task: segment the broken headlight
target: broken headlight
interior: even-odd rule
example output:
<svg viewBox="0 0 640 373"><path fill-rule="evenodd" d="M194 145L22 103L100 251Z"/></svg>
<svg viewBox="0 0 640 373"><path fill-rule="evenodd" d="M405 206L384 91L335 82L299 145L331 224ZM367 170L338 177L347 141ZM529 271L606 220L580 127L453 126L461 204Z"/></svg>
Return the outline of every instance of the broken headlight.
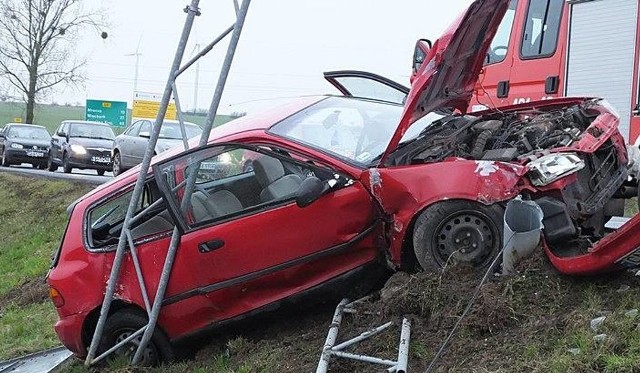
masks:
<svg viewBox="0 0 640 373"><path fill-rule="evenodd" d="M533 161L527 165L529 172L529 177L533 185L538 186L545 186L565 176L581 170L585 165L584 161L578 157L576 153L557 153L555 154L550 154Z"/></svg>

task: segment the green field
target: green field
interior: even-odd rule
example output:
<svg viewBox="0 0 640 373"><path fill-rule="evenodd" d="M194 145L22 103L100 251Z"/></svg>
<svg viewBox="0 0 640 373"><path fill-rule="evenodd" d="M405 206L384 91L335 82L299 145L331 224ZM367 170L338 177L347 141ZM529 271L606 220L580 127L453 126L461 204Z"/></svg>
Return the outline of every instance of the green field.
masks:
<svg viewBox="0 0 640 373"><path fill-rule="evenodd" d="M35 116L34 123L45 126L52 134L62 121L71 119L80 120L85 120L85 108L81 106L51 105L36 105ZM14 122L16 118L21 118L24 122L25 114L25 105L22 103L4 102L0 102L0 126L10 122ZM198 114L186 113L184 119L200 125L204 124L205 118L205 114ZM227 115L218 115L214 123L214 127L229 121L234 117ZM127 123L130 123L131 117L131 111L129 108L127 116ZM122 129L116 129L116 133L120 133Z"/></svg>

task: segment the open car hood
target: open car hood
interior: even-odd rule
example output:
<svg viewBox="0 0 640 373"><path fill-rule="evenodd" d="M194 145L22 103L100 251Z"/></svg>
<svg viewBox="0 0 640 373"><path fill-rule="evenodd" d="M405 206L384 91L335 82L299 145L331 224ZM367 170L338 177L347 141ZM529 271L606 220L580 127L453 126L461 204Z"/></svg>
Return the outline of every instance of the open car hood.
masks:
<svg viewBox="0 0 640 373"><path fill-rule="evenodd" d="M413 123L425 115L437 109L454 109L465 114L485 58L487 51L501 21L507 11L510 0L476 0L469 7L444 33L433 45L416 75L406 101L400 123L380 161L382 165L390 153L395 150L404 134Z"/></svg>

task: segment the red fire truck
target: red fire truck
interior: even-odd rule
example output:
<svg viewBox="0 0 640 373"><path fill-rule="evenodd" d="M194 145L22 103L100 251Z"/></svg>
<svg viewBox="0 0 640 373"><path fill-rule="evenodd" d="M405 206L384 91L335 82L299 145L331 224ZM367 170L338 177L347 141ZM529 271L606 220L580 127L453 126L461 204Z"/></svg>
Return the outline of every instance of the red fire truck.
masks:
<svg viewBox="0 0 640 373"><path fill-rule="evenodd" d="M592 96L606 98L616 109L621 116L620 130L632 144L640 134L640 79L638 71L640 51L639 0L512 0L509 9L498 30L486 58L484 71L479 80L472 105L474 110L546 99L561 96ZM417 42L414 57L414 71L423 61L431 43L423 38Z"/></svg>

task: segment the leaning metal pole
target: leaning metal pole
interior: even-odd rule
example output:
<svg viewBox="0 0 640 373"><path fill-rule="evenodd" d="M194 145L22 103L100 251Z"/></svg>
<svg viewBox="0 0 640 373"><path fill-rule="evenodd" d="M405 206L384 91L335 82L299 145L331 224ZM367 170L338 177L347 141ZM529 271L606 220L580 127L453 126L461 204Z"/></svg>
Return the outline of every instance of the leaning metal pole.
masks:
<svg viewBox="0 0 640 373"><path fill-rule="evenodd" d="M233 31L226 55L212 100L199 143L199 146L207 145L209 137L230 69L249 6L251 0L244 0L237 15L237 19ZM174 230L170 246L167 255L152 308L149 317L149 322L134 356L132 363L136 364L140 361L145 347L152 337L162 305L166 289L170 276L175 256L180 239L179 231L176 226ZM189 201L195 185L195 171L189 178L188 182L185 188L185 201ZM174 66L173 73L170 82L176 77L180 66Z"/></svg>
<svg viewBox="0 0 640 373"><path fill-rule="evenodd" d="M192 0L190 5L185 9L187 16L171 69L171 73L164 91L156 120L156 124L153 128L143 159L140 171L132 195L125 218L108 283L105 292L105 297L101 308L100 314L85 363L88 366L92 364L94 358L103 333L104 328L109 312L125 253L127 242L127 230L133 215L136 210L137 202L141 196L155 146L159 136L162 122L166 113L171 96L173 83L175 79L175 72L179 69L195 17L199 14L198 6L200 0ZM149 330L153 331L153 327L147 327L145 332L145 336Z"/></svg>

